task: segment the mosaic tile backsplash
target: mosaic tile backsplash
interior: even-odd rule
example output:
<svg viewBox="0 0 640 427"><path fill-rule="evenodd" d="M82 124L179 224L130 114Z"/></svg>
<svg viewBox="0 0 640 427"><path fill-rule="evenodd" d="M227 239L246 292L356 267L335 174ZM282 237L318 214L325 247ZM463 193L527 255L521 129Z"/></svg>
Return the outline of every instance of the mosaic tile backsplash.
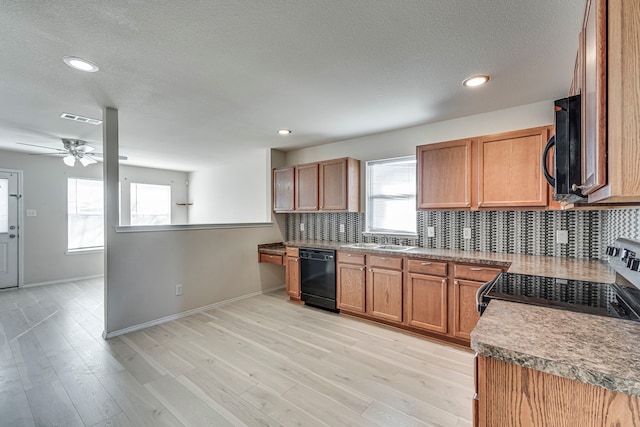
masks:
<svg viewBox="0 0 640 427"><path fill-rule="evenodd" d="M622 209L617 210L571 211L418 211L418 239L390 239L390 242L406 244L428 248L457 249L577 258L605 258L604 248L619 236L640 240L640 209ZM377 237L366 237L361 234L365 231L365 213L293 213L287 215L287 240L307 239L346 242L358 242L377 241ZM569 244L556 244L556 230L568 230ZM466 226L472 229L472 239L463 239L463 230ZM426 236L429 225L435 228L435 235L432 239ZM339 232L340 224L344 224L345 232ZM303 222L305 231L299 230Z"/></svg>

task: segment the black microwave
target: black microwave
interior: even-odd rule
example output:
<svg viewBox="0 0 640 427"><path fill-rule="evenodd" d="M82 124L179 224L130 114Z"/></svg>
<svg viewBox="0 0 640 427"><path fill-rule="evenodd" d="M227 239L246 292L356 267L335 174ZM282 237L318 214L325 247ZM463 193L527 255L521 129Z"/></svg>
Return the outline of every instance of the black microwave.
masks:
<svg viewBox="0 0 640 427"><path fill-rule="evenodd" d="M581 136L581 105L580 94L554 101L555 111L555 135L551 137L544 149L542 160L542 168L546 179L553 188L553 199L570 203L581 202L586 200L581 191L578 187L582 181ZM548 156L550 151L555 146L552 169L553 177L548 169Z"/></svg>

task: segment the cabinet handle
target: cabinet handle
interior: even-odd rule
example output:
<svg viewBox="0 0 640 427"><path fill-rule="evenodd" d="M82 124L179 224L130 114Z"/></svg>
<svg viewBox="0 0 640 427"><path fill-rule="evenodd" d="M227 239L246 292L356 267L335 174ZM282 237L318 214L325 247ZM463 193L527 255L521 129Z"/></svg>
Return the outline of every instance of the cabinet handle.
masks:
<svg viewBox="0 0 640 427"><path fill-rule="evenodd" d="M473 271L480 271L484 270L483 268L473 267L471 267L470 270Z"/></svg>
<svg viewBox="0 0 640 427"><path fill-rule="evenodd" d="M479 396L478 393L474 393L473 398L473 400L479 400Z"/></svg>
<svg viewBox="0 0 640 427"><path fill-rule="evenodd" d="M372 272L372 269L370 267L369 272Z"/></svg>
<svg viewBox="0 0 640 427"><path fill-rule="evenodd" d="M443 278L441 282L443 284L441 285L446 285L447 279L445 278Z"/></svg>
<svg viewBox="0 0 640 427"><path fill-rule="evenodd" d="M458 286L459 285L459 281L457 280L455 280L454 283L454 285Z"/></svg>
<svg viewBox="0 0 640 427"><path fill-rule="evenodd" d="M581 190L583 189L590 188L584 185L578 185L574 183L571 187L571 190L575 192L578 190Z"/></svg>
<svg viewBox="0 0 640 427"><path fill-rule="evenodd" d="M362 267L358 270L363 271L365 270L365 267Z"/></svg>
<svg viewBox="0 0 640 427"><path fill-rule="evenodd" d="M295 259L291 259L293 260L291 261L298 262L298 259L296 258Z"/></svg>
<svg viewBox="0 0 640 427"><path fill-rule="evenodd" d="M429 262L423 262L420 264L424 266L428 265L430 265L433 263Z"/></svg>
<svg viewBox="0 0 640 427"><path fill-rule="evenodd" d="M389 260L388 259L388 258L383 257L381 258L380 259L380 260L385 261Z"/></svg>

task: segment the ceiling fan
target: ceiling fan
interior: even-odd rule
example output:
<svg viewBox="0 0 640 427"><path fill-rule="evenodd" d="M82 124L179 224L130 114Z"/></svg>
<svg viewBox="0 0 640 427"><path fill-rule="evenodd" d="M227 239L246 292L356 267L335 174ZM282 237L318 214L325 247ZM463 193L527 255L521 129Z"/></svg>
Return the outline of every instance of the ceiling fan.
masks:
<svg viewBox="0 0 640 427"><path fill-rule="evenodd" d="M83 166L86 166L97 163L96 157L103 157L102 153L94 152L95 148L87 144L87 142L82 140L61 138L64 148L48 147L39 145L17 142L17 144L47 149L56 151L49 153L30 153L30 155L44 155L63 156L63 162L68 166L73 167L78 160ZM119 160L127 160L127 156L119 156Z"/></svg>

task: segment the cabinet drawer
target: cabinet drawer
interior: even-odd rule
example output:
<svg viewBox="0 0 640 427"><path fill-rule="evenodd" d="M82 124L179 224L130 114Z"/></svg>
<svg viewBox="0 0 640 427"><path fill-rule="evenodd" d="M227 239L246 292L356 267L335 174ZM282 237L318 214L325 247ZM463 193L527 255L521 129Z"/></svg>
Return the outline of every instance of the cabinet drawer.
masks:
<svg viewBox="0 0 640 427"><path fill-rule="evenodd" d="M491 280L495 278L503 269L493 267L489 267L480 265L469 265L455 264L455 278L473 280L473 281L486 282Z"/></svg>
<svg viewBox="0 0 640 427"><path fill-rule="evenodd" d="M286 256L291 256L298 257L299 255L299 248L297 247L286 247Z"/></svg>
<svg viewBox="0 0 640 427"><path fill-rule="evenodd" d="M277 255L264 253L260 253L259 260L259 262L263 262L275 264L280 265L284 265L282 255Z"/></svg>
<svg viewBox="0 0 640 427"><path fill-rule="evenodd" d="M408 266L407 267L409 272L426 274L430 275L441 276L447 276L447 263L445 262L432 261L424 259L407 259Z"/></svg>
<svg viewBox="0 0 640 427"><path fill-rule="evenodd" d="M383 256L373 255L369 255L369 261L368 265L371 267L378 267L391 269L395 269L399 270L402 269L402 258L398 257Z"/></svg>
<svg viewBox="0 0 640 427"><path fill-rule="evenodd" d="M337 254L337 262L342 263L354 264L361 265L365 265L365 254L358 253L344 252L339 251Z"/></svg>

